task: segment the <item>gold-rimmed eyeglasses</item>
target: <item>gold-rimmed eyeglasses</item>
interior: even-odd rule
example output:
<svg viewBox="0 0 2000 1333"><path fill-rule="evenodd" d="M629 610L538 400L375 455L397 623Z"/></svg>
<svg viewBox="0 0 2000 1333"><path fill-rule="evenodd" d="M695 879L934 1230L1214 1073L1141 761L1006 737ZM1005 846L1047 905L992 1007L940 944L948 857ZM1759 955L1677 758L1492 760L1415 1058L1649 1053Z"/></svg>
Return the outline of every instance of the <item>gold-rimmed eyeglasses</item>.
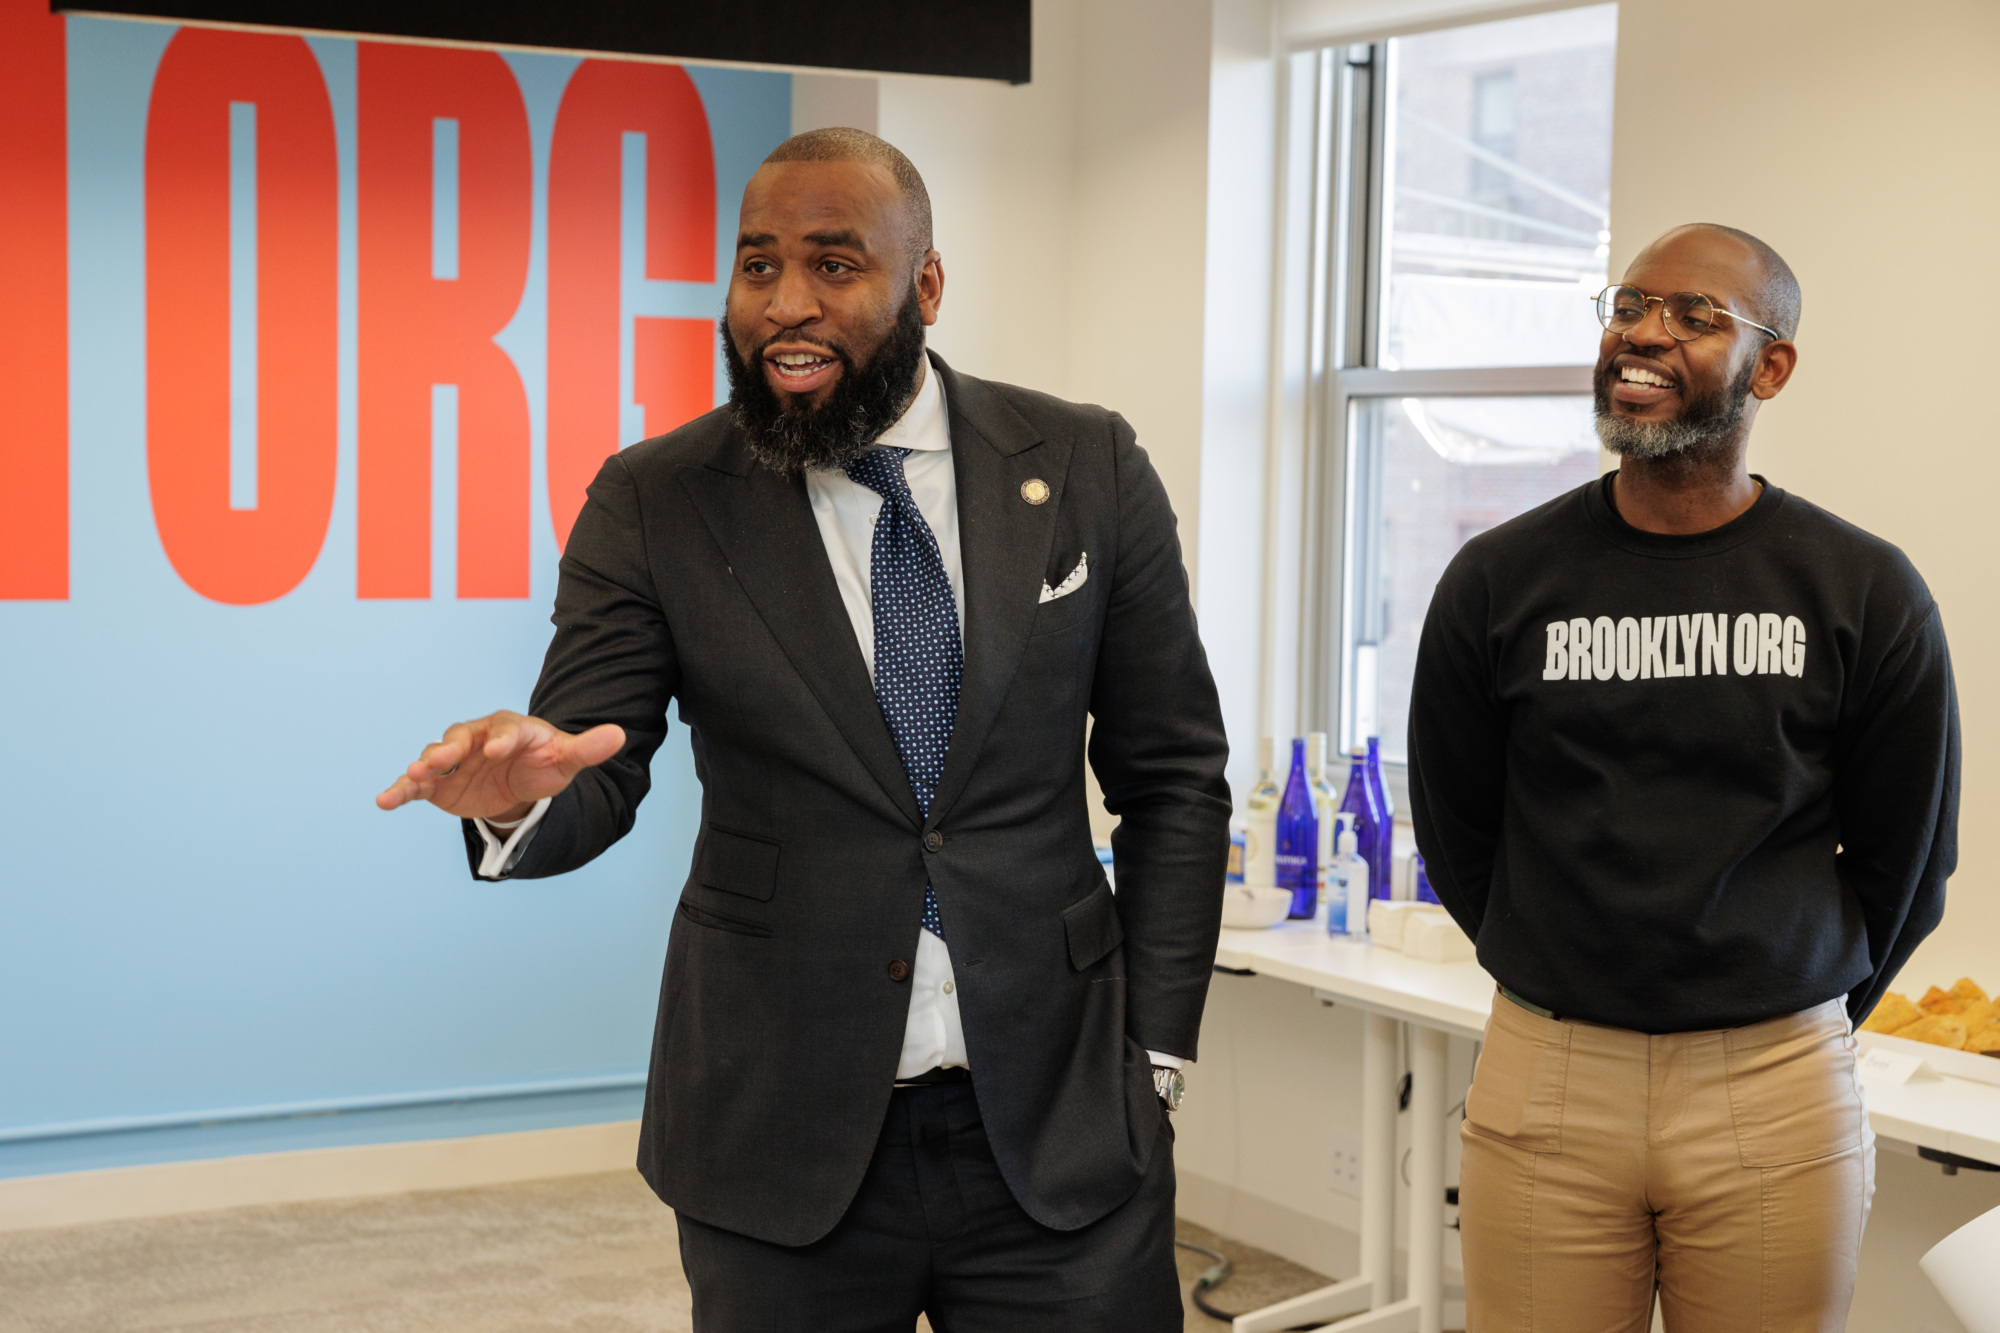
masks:
<svg viewBox="0 0 2000 1333"><path fill-rule="evenodd" d="M1783 339L1777 331L1729 310L1701 292L1682 292L1664 296L1649 295L1630 285L1614 285L1606 288L1593 299L1597 317L1607 331L1624 337L1643 323L1653 303L1660 303L1663 308L1663 324L1667 332L1678 341L1692 341L1716 330L1724 316L1769 334L1774 339Z"/></svg>

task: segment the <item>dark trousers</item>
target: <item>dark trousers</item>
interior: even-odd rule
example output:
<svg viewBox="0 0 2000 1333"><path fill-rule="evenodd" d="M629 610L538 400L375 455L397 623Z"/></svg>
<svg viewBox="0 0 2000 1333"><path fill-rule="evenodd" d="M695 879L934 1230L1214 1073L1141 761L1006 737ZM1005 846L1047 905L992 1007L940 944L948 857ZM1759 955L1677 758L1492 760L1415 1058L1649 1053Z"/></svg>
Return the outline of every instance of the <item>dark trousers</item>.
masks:
<svg viewBox="0 0 2000 1333"><path fill-rule="evenodd" d="M910 1333L921 1311L937 1333L1180 1333L1184 1317L1173 1251L1175 1185L1170 1128L1163 1122L1147 1176L1134 1196L1097 1222L1073 1231L1055 1231L1032 1220L1015 1201L994 1161L970 1083L896 1089L869 1169L848 1212L829 1235L808 1247L784 1247L679 1217L682 1263L692 1290L694 1330L708 1333Z"/></svg>

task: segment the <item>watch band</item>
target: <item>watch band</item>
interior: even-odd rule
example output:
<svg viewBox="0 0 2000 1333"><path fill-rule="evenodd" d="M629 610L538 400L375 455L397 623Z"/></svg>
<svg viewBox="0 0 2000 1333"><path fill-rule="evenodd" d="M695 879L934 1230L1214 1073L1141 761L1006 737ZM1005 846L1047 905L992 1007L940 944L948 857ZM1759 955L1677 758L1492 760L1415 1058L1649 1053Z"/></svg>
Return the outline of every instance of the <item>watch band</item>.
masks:
<svg viewBox="0 0 2000 1333"><path fill-rule="evenodd" d="M1157 1094L1169 1112L1178 1110L1185 1097L1185 1080L1181 1070L1167 1067L1154 1067L1153 1080Z"/></svg>

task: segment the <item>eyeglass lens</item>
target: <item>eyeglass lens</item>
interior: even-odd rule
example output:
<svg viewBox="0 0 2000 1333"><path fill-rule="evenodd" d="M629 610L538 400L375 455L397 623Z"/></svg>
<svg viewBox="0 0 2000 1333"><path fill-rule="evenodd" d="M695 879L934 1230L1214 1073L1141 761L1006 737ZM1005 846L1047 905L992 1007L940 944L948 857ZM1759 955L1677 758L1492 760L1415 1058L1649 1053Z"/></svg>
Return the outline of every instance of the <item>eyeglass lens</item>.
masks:
<svg viewBox="0 0 2000 1333"><path fill-rule="evenodd" d="M1665 306L1664 323L1671 336L1683 341L1700 337L1714 329L1719 321L1716 307L1700 293L1676 293L1664 298L1650 298L1635 288L1627 286L1613 286L1600 293L1596 302L1598 317L1605 328L1615 334L1629 333L1643 322L1653 300L1662 300Z"/></svg>

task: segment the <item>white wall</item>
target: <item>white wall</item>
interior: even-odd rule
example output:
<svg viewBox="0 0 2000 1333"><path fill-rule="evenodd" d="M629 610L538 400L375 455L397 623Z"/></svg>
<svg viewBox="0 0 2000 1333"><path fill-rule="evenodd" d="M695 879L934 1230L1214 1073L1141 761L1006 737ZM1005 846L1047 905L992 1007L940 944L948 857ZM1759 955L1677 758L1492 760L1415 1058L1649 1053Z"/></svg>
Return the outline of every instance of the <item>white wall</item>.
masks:
<svg viewBox="0 0 2000 1333"><path fill-rule="evenodd" d="M1068 318L1072 397L1116 408L1132 422L1173 497L1186 559L1192 568L1199 562L1199 488L1202 440L1204 265L1208 188L1208 134L1211 10L1208 0L1082 0L1079 5L1076 187Z"/></svg>
<svg viewBox="0 0 2000 1333"><path fill-rule="evenodd" d="M800 73L792 75L792 103L791 132L795 135L808 130L843 126L876 133L879 125L879 79L873 75L811 74Z"/></svg>
<svg viewBox="0 0 2000 1333"><path fill-rule="evenodd" d="M932 333L932 345L967 372L1113 407L1131 420L1173 496L1190 565L1196 558L1201 433L1203 265L1207 172L1210 6L1207 0L1037 0L1034 9L1034 81L1021 87L932 78L884 77L878 131L912 157L931 189L948 284L943 317Z"/></svg>
<svg viewBox="0 0 2000 1333"><path fill-rule="evenodd" d="M1275 431L1273 358L1285 330L1272 319L1281 144L1279 99L1282 95L1274 7L1270 0L1215 0L1209 90L1200 483L1197 606L1232 745L1229 773L1232 789L1245 792L1256 779L1256 736L1272 733L1270 665L1279 655L1272 641L1278 599L1292 583L1274 576L1275 543L1287 530L1269 523L1297 452Z"/></svg>
<svg viewBox="0 0 2000 1333"><path fill-rule="evenodd" d="M881 79L879 133L906 153L926 179L934 209L934 241L943 258L946 286L940 321L930 332L930 344L962 371L1066 396L1070 392L1069 319L1075 203L1078 24L1074 5L1057 0L1038 0L1033 11L1033 82L1019 86L941 78L892 76Z"/></svg>

